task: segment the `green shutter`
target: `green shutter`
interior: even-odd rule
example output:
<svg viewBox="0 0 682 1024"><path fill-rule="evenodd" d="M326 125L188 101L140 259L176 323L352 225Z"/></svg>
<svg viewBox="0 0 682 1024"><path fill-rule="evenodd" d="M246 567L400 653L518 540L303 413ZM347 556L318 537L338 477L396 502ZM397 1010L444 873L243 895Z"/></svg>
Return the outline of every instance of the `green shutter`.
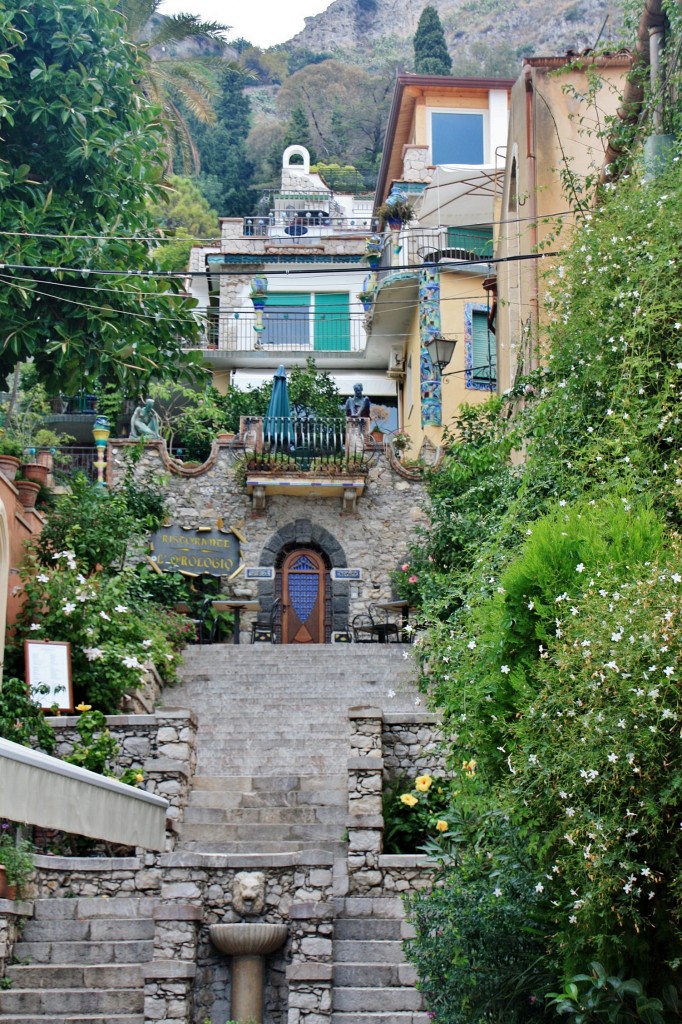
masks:
<svg viewBox="0 0 682 1024"><path fill-rule="evenodd" d="M310 293L278 293L274 292L268 294L266 303L276 307L293 307L310 306Z"/></svg>
<svg viewBox="0 0 682 1024"><path fill-rule="evenodd" d="M348 293L315 293L314 331L314 349L322 351L350 351L350 331L349 298Z"/></svg>
<svg viewBox="0 0 682 1024"><path fill-rule="evenodd" d="M474 256L493 258L493 242L492 229L472 227L467 228L455 227L447 227L447 243L449 249L459 249L470 253Z"/></svg>
<svg viewBox="0 0 682 1024"><path fill-rule="evenodd" d="M472 377L474 382L485 384L496 384L496 343L494 334L488 330L487 317L487 312L474 310L472 314Z"/></svg>

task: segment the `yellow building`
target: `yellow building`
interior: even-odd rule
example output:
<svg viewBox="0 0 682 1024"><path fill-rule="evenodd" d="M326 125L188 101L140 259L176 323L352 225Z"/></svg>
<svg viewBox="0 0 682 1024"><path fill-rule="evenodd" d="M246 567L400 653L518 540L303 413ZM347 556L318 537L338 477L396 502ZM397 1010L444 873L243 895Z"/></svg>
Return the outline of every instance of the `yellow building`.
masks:
<svg viewBox="0 0 682 1024"><path fill-rule="evenodd" d="M387 229L376 275L374 297L368 317L368 347L381 341L391 347L390 373L399 379L400 426L411 437L413 453L419 450L425 438L439 445L444 427L451 423L460 403L483 401L496 386L495 339L491 329L492 309L483 283L491 275L493 206L496 182L502 182L512 80L466 79L405 74L397 79L376 195L378 213L397 196L413 203L412 219ZM457 342L452 358L440 369L428 344L434 338Z"/></svg>
<svg viewBox="0 0 682 1024"><path fill-rule="evenodd" d="M497 384L500 394L512 387L517 377L536 368L543 358L539 340L543 319L543 295L545 275L551 266L550 258L533 259L534 253L556 251L567 244L573 226L576 200L590 204L590 195L581 191L588 175L598 175L604 160L607 139L603 137L608 117L617 111L631 61L630 54L621 52L613 56L598 58L542 57L524 59L521 75L512 90L504 186L496 212L495 253L497 261ZM558 223L563 229L554 239Z"/></svg>

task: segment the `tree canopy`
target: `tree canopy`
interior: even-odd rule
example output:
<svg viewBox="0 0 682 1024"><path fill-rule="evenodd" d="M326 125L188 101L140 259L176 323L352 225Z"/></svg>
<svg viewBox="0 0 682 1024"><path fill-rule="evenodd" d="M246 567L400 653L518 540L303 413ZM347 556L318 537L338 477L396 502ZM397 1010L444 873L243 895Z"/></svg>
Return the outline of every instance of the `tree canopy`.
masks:
<svg viewBox="0 0 682 1024"><path fill-rule="evenodd" d="M157 277L148 242L154 227L147 208L161 194L164 157L164 131L156 111L140 93L139 82L145 70L144 58L124 37L122 21L111 2L43 0L39 6L6 0L0 13L0 73L3 77L0 122L3 145L0 161L0 262L6 265L0 281L0 320L3 326L0 373L7 375L18 362L33 358L39 377L52 393L90 388L97 379L108 379L132 393L142 391L150 379L171 368L175 374L196 364L196 357L183 353L182 340L196 336L190 301L180 295L181 283Z"/></svg>
<svg viewBox="0 0 682 1024"><path fill-rule="evenodd" d="M415 68L416 73L427 75L450 75L452 71L452 61L447 48L443 28L437 11L434 7L426 6L422 11L414 38Z"/></svg>

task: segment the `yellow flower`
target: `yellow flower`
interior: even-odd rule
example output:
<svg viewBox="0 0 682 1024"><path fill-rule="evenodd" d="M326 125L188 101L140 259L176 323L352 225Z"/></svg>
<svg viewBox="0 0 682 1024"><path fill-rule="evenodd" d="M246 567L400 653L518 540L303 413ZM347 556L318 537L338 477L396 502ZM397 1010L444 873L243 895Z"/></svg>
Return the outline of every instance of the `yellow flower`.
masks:
<svg viewBox="0 0 682 1024"><path fill-rule="evenodd" d="M140 772L136 774L135 779L137 783L141 783L144 779L144 774Z"/></svg>
<svg viewBox="0 0 682 1024"><path fill-rule="evenodd" d="M76 706L76 710L82 713L86 712L90 710L92 706L88 704L82 702Z"/></svg>
<svg viewBox="0 0 682 1024"><path fill-rule="evenodd" d="M428 791L431 786L433 782L432 778L429 774L425 774L418 777L415 782L415 786L418 791L424 792Z"/></svg>
<svg viewBox="0 0 682 1024"><path fill-rule="evenodd" d="M462 769L466 772L468 778L473 778L475 774L477 763L475 759L470 759L472 760L462 762Z"/></svg>
<svg viewBox="0 0 682 1024"><path fill-rule="evenodd" d="M415 806L418 802L417 798L410 794L411 793L407 793L400 796L401 802L409 807Z"/></svg>
<svg viewBox="0 0 682 1024"><path fill-rule="evenodd" d="M447 831L449 826L447 821L443 819L439 819L436 823L436 830L439 832L443 832Z"/></svg>

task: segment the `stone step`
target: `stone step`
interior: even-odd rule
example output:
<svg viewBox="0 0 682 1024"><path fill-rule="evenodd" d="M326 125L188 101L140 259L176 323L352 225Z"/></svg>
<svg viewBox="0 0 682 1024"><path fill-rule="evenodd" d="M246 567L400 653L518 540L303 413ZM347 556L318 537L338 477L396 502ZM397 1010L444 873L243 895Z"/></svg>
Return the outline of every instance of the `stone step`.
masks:
<svg viewBox="0 0 682 1024"><path fill-rule="evenodd" d="M431 1024L431 1019L426 1012L372 1012L362 1011L360 1012L333 1012L330 1019L330 1024Z"/></svg>
<svg viewBox="0 0 682 1024"><path fill-rule="evenodd" d="M253 850L257 850L262 843L291 842L342 842L344 822L301 824L271 824L264 822L255 824L246 823L238 824L183 824L179 827L183 848L186 842L216 844L237 842L250 844Z"/></svg>
<svg viewBox="0 0 682 1024"><path fill-rule="evenodd" d="M151 960L153 955L153 940L139 940L116 942L100 942L96 944L76 941L26 941L22 939L15 947L16 960L39 964L69 965L80 964L84 965L113 963L122 964L147 962Z"/></svg>
<svg viewBox="0 0 682 1024"><path fill-rule="evenodd" d="M13 965L6 968L5 973L11 980L15 989L66 989L84 987L91 989L109 989L135 987L143 984L143 972L138 964L122 964L115 966L102 965L94 966L53 966L34 964L36 965Z"/></svg>
<svg viewBox="0 0 682 1024"><path fill-rule="evenodd" d="M366 919L360 918L337 918L334 924L334 938L341 940L352 939L363 940L378 940L401 941L402 937L401 932L402 924L400 920L396 918L391 919L371 918Z"/></svg>
<svg viewBox="0 0 682 1024"><path fill-rule="evenodd" d="M342 939L334 941L333 948L334 962L339 963L353 963L378 964L384 963L397 964L404 962L404 956L401 944L397 942L376 940L349 940Z"/></svg>
<svg viewBox="0 0 682 1024"><path fill-rule="evenodd" d="M53 1020L72 1014L97 1014L123 1012L127 1014L144 1012L144 989L119 989L61 989L7 990L3 992L0 1001L0 1009L3 1014L11 1014L38 1015L52 1013Z"/></svg>
<svg viewBox="0 0 682 1024"><path fill-rule="evenodd" d="M261 823L270 825L281 824L312 824L326 820L344 821L347 814L345 807L342 808L343 814L339 815L339 808L289 807L267 805L256 807L235 808L227 810L216 808L194 807L190 804L184 812L183 827L196 824L227 825L256 824Z"/></svg>
<svg viewBox="0 0 682 1024"><path fill-rule="evenodd" d="M60 920L59 918L28 921L22 935L24 941L89 941L93 942L106 941L122 941L154 939L154 922L150 919L133 919L100 918L81 920Z"/></svg>
<svg viewBox="0 0 682 1024"><path fill-rule="evenodd" d="M34 919L39 920L59 918L59 919L112 918L122 919L128 918L151 917L154 904L154 899L143 897L124 897L118 896L113 898L105 897L81 897L70 899L39 899L34 902Z"/></svg>
<svg viewBox="0 0 682 1024"><path fill-rule="evenodd" d="M45 1015L21 1015L11 1014L5 1015L2 1011L2 993L0 993L0 1023L5 1024L145 1024L144 1014L85 1015L79 1014L60 1015L57 1019L53 1011Z"/></svg>
<svg viewBox="0 0 682 1024"><path fill-rule="evenodd" d="M194 841L190 839L183 839L179 844L178 849L185 852L246 855L261 854L294 853L303 850L320 850L333 853L344 854L346 849L346 843L342 840L335 841L322 838L316 835L312 840L305 840L299 839L295 840L241 841Z"/></svg>
<svg viewBox="0 0 682 1024"><path fill-rule="evenodd" d="M401 984L401 973L403 966L399 964L370 964L347 962L349 963L334 963L333 968L333 986L359 988L370 987L393 987Z"/></svg>
<svg viewBox="0 0 682 1024"><path fill-rule="evenodd" d="M333 1011L371 1013L376 1012L421 1010L423 1005L421 994L415 988L405 987L386 988L336 987L333 989L332 1006Z"/></svg>
<svg viewBox="0 0 682 1024"><path fill-rule="evenodd" d="M404 904L401 898L397 896L382 897L361 896L341 897L335 900L336 917L363 917L396 918L403 920L405 916Z"/></svg>

